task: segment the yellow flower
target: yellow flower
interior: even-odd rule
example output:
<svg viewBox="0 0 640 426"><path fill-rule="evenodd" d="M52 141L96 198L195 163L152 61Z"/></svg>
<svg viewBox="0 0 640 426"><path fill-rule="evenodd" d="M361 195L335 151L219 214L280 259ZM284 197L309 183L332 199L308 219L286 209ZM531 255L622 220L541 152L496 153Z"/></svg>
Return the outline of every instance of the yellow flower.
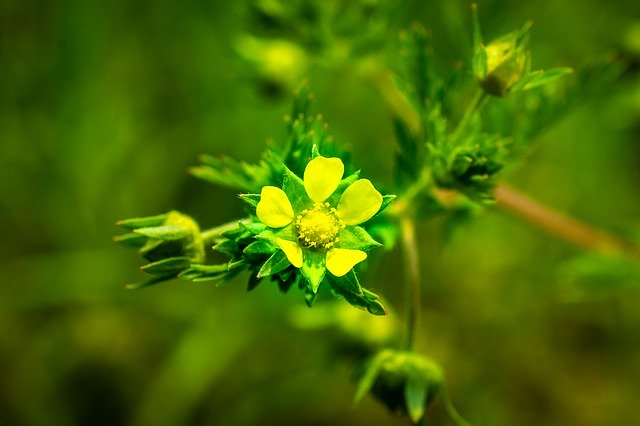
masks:
<svg viewBox="0 0 640 426"><path fill-rule="evenodd" d="M304 190L309 199L308 205L296 212L286 193L278 187L267 186L262 189L260 200L256 209L257 218L270 228L282 228L292 224L294 229L292 240L278 237L276 241L292 265L297 268L302 268L306 261L315 262L319 255L324 265L315 265L324 267L336 277L344 276L358 263L366 259L367 254L361 250L340 247L340 234L343 229L366 222L378 212L382 204L383 198L368 179L360 179L348 186L335 206L327 201L338 188L344 173L344 165L339 158L329 158L318 156L308 163L304 172ZM301 205L297 200L292 200L296 206Z"/></svg>

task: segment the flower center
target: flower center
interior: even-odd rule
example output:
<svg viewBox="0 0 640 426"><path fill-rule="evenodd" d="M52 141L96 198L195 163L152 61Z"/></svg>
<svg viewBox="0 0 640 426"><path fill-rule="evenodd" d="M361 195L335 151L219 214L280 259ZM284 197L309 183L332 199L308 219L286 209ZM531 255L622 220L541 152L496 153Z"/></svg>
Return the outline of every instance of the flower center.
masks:
<svg viewBox="0 0 640 426"><path fill-rule="evenodd" d="M308 248L329 249L333 247L334 243L339 242L338 233L345 226L337 216L336 208L330 208L330 203L315 203L311 208L303 210L296 218L295 222L295 226L298 233L298 239L301 245Z"/></svg>

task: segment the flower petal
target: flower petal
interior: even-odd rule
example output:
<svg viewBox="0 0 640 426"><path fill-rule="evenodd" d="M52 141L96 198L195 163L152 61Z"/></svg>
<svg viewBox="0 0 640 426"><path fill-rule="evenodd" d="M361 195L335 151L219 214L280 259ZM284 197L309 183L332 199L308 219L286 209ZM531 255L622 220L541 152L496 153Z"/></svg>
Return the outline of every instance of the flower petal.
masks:
<svg viewBox="0 0 640 426"><path fill-rule="evenodd" d="M318 156L310 161L307 165L304 172L304 186L310 198L315 202L323 202L335 191L344 173L344 165L340 159L336 157L329 158Z"/></svg>
<svg viewBox="0 0 640 426"><path fill-rule="evenodd" d="M290 263L295 267L298 268L302 267L303 263L303 255L302 250L299 244L295 242L277 238L277 243L280 248L285 254Z"/></svg>
<svg viewBox="0 0 640 426"><path fill-rule="evenodd" d="M366 259L367 255L364 251L338 248L334 248L327 252L326 261L326 268L335 276L340 277L346 274L358 263Z"/></svg>
<svg viewBox="0 0 640 426"><path fill-rule="evenodd" d="M256 208L256 213L260 221L271 228L279 228L287 225L293 221L294 213L290 202L285 192L279 188L272 186L266 186L262 188L260 200Z"/></svg>
<svg viewBox="0 0 640 426"><path fill-rule="evenodd" d="M337 206L337 213L339 218L347 225L357 225L367 221L377 213L382 205L383 197L374 187L370 181L366 179L360 179L348 187L343 194Z"/></svg>

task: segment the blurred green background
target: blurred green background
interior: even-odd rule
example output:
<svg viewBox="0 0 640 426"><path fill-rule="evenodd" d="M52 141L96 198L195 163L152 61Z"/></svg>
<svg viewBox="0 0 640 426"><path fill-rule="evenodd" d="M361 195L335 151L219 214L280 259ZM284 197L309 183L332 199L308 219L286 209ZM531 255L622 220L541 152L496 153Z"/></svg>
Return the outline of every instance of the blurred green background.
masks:
<svg viewBox="0 0 640 426"><path fill-rule="evenodd" d="M223 154L255 162L269 137L282 141L291 96L269 97L234 50L234 42L251 27L244 2L200 1L7 1L0 2L0 224L0 424L5 425L341 425L406 425L370 397L353 408L352 361L333 356L334 335L296 329L289 320L290 309L304 305L300 292L283 295L267 284L248 294L243 279L222 288L176 281L137 291L125 291L122 284L139 280L140 258L112 243L117 219L161 213L175 208L195 217L205 228L243 216L243 209L234 192L204 184L185 173L200 153ZM420 227L425 290L419 349L444 365L451 395L462 414L475 425L640 425L640 284L633 273L577 274L583 252L495 209L489 209L445 239L441 219ZM526 163L507 177L509 182L555 207L603 227L625 233L640 232L640 82L636 63L615 84L572 112L538 140ZM533 19L532 46L534 68L578 65L614 48L637 61L640 50L640 4L636 1L481 0L481 23L489 40ZM338 141L353 147L353 159L369 177L389 186L394 146L389 111L375 90L352 74L312 67L307 77L316 96L315 110L323 113ZM467 1L407 1L396 20L398 28L417 20L431 27L436 51L446 69L470 53ZM402 260L397 250L380 257L364 284L382 295L396 308L389 321L402 320L403 282L394 272ZM451 424L438 403L428 410L430 424Z"/></svg>

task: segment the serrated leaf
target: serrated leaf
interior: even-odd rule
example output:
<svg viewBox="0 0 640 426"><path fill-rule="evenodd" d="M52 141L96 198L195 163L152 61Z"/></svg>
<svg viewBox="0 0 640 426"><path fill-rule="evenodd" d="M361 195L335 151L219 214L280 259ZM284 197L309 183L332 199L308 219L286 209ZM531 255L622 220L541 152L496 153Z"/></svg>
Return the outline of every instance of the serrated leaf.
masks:
<svg viewBox="0 0 640 426"><path fill-rule="evenodd" d="M141 270L151 275L161 276L172 275L170 274L177 275L181 271L189 267L191 263L191 259L187 257L171 257L148 264L141 267Z"/></svg>
<svg viewBox="0 0 640 426"><path fill-rule="evenodd" d="M275 274L283 270L291 265L285 254L282 250L276 250L274 254L270 257L265 262L260 269L257 275L260 279L261 278L267 277Z"/></svg>
<svg viewBox="0 0 640 426"><path fill-rule="evenodd" d="M151 238L163 240L176 240L184 238L190 236L191 230L185 227L179 226L170 226L147 227L135 229L134 232Z"/></svg>
<svg viewBox="0 0 640 426"><path fill-rule="evenodd" d="M196 177L211 183L244 191L256 192L265 184L270 172L263 164L251 164L241 161L237 161L229 157L215 157L207 155L201 155L202 165L193 167L189 169L190 173Z"/></svg>
<svg viewBox="0 0 640 426"><path fill-rule="evenodd" d="M134 218L122 220L117 222L116 224L121 227L129 229L133 229L151 227L162 225L166 219L168 215L166 214L159 215L139 218Z"/></svg>
<svg viewBox="0 0 640 426"><path fill-rule="evenodd" d="M404 390L405 402L409 416L414 424L418 423L424 414L427 401L428 389L428 382L423 378L415 375L411 375L407 379Z"/></svg>

